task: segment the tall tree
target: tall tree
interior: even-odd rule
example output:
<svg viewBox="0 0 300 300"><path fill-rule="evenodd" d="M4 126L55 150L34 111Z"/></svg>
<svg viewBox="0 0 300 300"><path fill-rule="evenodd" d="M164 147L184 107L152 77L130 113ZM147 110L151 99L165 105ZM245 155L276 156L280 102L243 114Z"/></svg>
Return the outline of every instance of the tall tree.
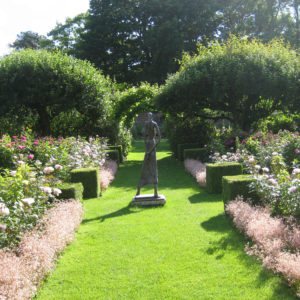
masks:
<svg viewBox="0 0 300 300"><path fill-rule="evenodd" d="M17 35L17 39L11 44L9 46L17 50L26 49L39 49L41 46L41 42L45 47L50 44L46 37L38 34L38 33L30 31L25 31L27 32L22 32Z"/></svg>
<svg viewBox="0 0 300 300"><path fill-rule="evenodd" d="M82 35L77 48L79 57L88 59L104 71L107 75L115 76L118 81L137 82L141 81L158 82L163 82L167 75L177 70L179 64L174 60L180 58L183 51L195 51L197 42L214 36L218 17L215 13L219 8L218 1L214 0L208 2L203 0L167 0L163 1L155 0L90 0L90 12L86 21L86 30Z"/></svg>

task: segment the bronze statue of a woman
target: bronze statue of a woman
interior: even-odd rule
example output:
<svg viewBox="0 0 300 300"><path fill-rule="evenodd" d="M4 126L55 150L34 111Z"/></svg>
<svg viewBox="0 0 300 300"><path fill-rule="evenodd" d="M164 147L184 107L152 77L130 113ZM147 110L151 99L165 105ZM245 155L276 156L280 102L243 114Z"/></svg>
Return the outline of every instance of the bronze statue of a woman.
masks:
<svg viewBox="0 0 300 300"><path fill-rule="evenodd" d="M145 125L145 134L144 138L145 144L146 149L140 179L138 185L137 196L140 195L140 191L143 186L150 184L154 184L154 197L157 198L159 197L158 192L158 174L156 156L156 148L160 141L161 137L159 128L156 122L153 120L152 113L148 113L148 120ZM157 136L157 141L155 140Z"/></svg>

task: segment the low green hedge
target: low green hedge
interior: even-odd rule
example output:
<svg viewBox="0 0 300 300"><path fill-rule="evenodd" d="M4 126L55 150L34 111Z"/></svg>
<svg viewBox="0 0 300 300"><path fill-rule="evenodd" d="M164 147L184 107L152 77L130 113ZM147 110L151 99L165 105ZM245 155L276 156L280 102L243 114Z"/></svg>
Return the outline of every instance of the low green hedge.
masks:
<svg viewBox="0 0 300 300"><path fill-rule="evenodd" d="M189 159L193 159L198 160L202 162L207 162L209 157L209 153L207 149L208 148L197 148L193 149L184 149L183 155L184 159L184 160Z"/></svg>
<svg viewBox="0 0 300 300"><path fill-rule="evenodd" d="M190 149L199 148L202 146L197 143L186 143L184 144L178 144L177 147L177 158L182 161L184 158L184 149Z"/></svg>
<svg viewBox="0 0 300 300"><path fill-rule="evenodd" d="M207 164L206 167L206 188L209 193L219 194L222 193L222 178L223 176L234 175L241 175L242 173L242 164L236 163L216 163L212 164Z"/></svg>
<svg viewBox="0 0 300 300"><path fill-rule="evenodd" d="M253 176L251 175L236 175L234 176L224 176L222 179L222 196L224 204L224 209L227 202L228 202L235 199L238 195L243 196L245 200L246 199L249 198L253 199L257 199L255 193L250 190L249 186L254 180Z"/></svg>
<svg viewBox="0 0 300 300"><path fill-rule="evenodd" d="M119 151L117 150L106 150L107 156L108 154L108 159L116 161L119 165L120 162Z"/></svg>
<svg viewBox="0 0 300 300"><path fill-rule="evenodd" d="M110 145L109 147L108 145L108 150L117 150L119 154L119 159L120 163L123 163L123 156L122 152L123 153L122 149L122 145Z"/></svg>
<svg viewBox="0 0 300 300"><path fill-rule="evenodd" d="M84 189L82 183L63 183L58 187L61 191L62 192L59 196L58 198L61 199L73 199L82 200L83 198L83 191Z"/></svg>
<svg viewBox="0 0 300 300"><path fill-rule="evenodd" d="M92 198L96 198L100 196L100 184L99 169L97 168L83 168L79 169L73 169L71 172L71 182L74 183L78 183L78 182L82 183L84 189L83 194L83 198L86 199Z"/></svg>

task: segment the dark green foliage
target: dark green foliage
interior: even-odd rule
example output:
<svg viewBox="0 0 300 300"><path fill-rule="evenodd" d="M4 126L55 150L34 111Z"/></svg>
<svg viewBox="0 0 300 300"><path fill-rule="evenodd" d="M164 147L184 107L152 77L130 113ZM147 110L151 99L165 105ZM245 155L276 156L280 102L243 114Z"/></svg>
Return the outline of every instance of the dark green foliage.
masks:
<svg viewBox="0 0 300 300"><path fill-rule="evenodd" d="M243 196L244 199L250 198L254 200L257 198L257 197L254 192L250 189L249 185L254 181L254 178L250 175L238 175L236 176L223 176L222 181L222 196L224 204L224 207L230 201L235 199L238 195Z"/></svg>
<svg viewBox="0 0 300 300"><path fill-rule="evenodd" d="M61 199L73 199L82 200L83 198L83 193L84 189L82 183L63 183L58 187L62 192L59 196L58 198Z"/></svg>
<svg viewBox="0 0 300 300"><path fill-rule="evenodd" d="M84 188L83 195L83 199L96 198L100 196L100 184L99 169L97 168L83 168L81 169L73 169L71 172L71 182L74 183L82 183L82 184Z"/></svg>
<svg viewBox="0 0 300 300"><path fill-rule="evenodd" d="M184 149L184 160L187 159L193 159L198 160L202 162L207 162L209 159L210 152L209 151L207 148L197 148L193 149Z"/></svg>
<svg viewBox="0 0 300 300"><path fill-rule="evenodd" d="M300 129L300 115L298 114L285 114L282 112L278 112L276 111L270 116L265 119L259 120L257 126L258 129L263 131L265 132L269 132L278 133L280 130L297 131Z"/></svg>
<svg viewBox="0 0 300 300"><path fill-rule="evenodd" d="M241 175L242 173L242 164L236 163L215 163L213 164L207 164L206 167L206 188L209 193L212 193L217 194L222 193L222 178L223 176L234 175Z"/></svg>
<svg viewBox="0 0 300 300"><path fill-rule="evenodd" d="M256 40L240 39L236 37L232 37L223 44L214 41L209 47L199 46L198 55L194 56L186 55L183 59L180 70L169 78L156 98L159 108L164 112L174 117L178 116L188 119L198 117L215 120L224 118L230 120L235 127L248 131L252 123L268 116L274 111L279 109L299 111L300 93L300 61L297 53L280 41L273 41L266 45Z"/></svg>
<svg viewBox="0 0 300 300"><path fill-rule="evenodd" d="M146 83L141 83L140 86L127 89L121 93L119 100L115 107L114 112L115 119L119 121L123 122L126 128L131 128L134 120L139 114L150 111L153 112L158 108L154 107L153 97L154 98L158 91L158 86L156 85L151 86L150 84Z"/></svg>
<svg viewBox="0 0 300 300"><path fill-rule="evenodd" d="M0 171L6 169L12 169L14 166L11 151L4 147L0 147Z"/></svg>
<svg viewBox="0 0 300 300"><path fill-rule="evenodd" d="M119 158L119 162L122 163L123 163L123 154L122 145L112 145L108 146L108 149L113 150L117 150L118 152Z"/></svg>
<svg viewBox="0 0 300 300"><path fill-rule="evenodd" d="M4 57L0 60L0 111L8 118L14 118L15 115L22 115L23 110L28 111L34 116L38 116L37 124L31 124L37 133L44 136L51 134L51 122L56 124L55 134L59 131L57 128L61 129L60 134L64 134L63 120L66 119L68 124L73 126L72 135L82 135L86 136L99 134L102 137L105 133L105 129L108 125L108 119L112 112L112 103L115 101L114 86L110 80L106 78L88 62L79 60L61 53L60 52L54 53L43 50L23 50Z"/></svg>
<svg viewBox="0 0 300 300"><path fill-rule="evenodd" d="M134 0L130 1L116 0L107 1L99 0L91 0L89 14L86 20L85 30L82 35L77 46L77 54L81 58L90 60L106 74L116 78L118 82L126 82L135 83L143 81L147 81L152 83L163 82L168 73L173 73L179 68L177 59L181 57L183 51L195 51L197 42L207 37L213 37L216 29L215 13L220 6L218 1L212 0L208 3L203 0L168 0L162 1L152 0L146 1Z"/></svg>
<svg viewBox="0 0 300 300"><path fill-rule="evenodd" d="M200 148L201 146L199 144L195 143L187 143L183 144L178 144L177 147L177 152L175 152L177 158L182 161L183 159L184 161L184 151L185 149L189 149Z"/></svg>
<svg viewBox="0 0 300 300"><path fill-rule="evenodd" d="M214 138L215 134L215 129L212 122L199 119L201 118L195 119L185 119L179 118L167 117L166 122L166 134L170 144L170 147L173 153L177 153L177 148L179 144L195 144L199 149L210 143L210 141ZM181 154L183 159L183 152L182 154Z"/></svg>
<svg viewBox="0 0 300 300"><path fill-rule="evenodd" d="M119 165L120 161L119 150L117 149L115 150L106 150L107 156L108 154L108 159L113 160L117 162Z"/></svg>

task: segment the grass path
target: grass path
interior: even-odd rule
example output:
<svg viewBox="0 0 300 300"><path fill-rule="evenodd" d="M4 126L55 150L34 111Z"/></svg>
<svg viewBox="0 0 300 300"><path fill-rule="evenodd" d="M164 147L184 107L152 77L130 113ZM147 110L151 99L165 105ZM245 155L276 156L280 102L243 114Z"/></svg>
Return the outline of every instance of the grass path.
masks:
<svg viewBox="0 0 300 300"><path fill-rule="evenodd" d="M159 193L166 195L167 203L163 208L130 208L128 205L135 193L143 158L144 145L141 141L134 144L134 151L130 154L126 163L120 166L116 179L100 199L92 199L85 201L85 217L73 243L69 246L59 261L56 269L41 288L37 297L38 300L51 299L173 299L260 299L281 300L296 299L291 290L283 283L279 277L264 269L252 258L247 256L243 250L246 241L232 226L223 214L223 206L220 195L209 195L195 183L192 177L185 173L183 165L172 158L165 142L161 143L158 151L159 185ZM142 190L142 194L152 192L152 188Z"/></svg>

